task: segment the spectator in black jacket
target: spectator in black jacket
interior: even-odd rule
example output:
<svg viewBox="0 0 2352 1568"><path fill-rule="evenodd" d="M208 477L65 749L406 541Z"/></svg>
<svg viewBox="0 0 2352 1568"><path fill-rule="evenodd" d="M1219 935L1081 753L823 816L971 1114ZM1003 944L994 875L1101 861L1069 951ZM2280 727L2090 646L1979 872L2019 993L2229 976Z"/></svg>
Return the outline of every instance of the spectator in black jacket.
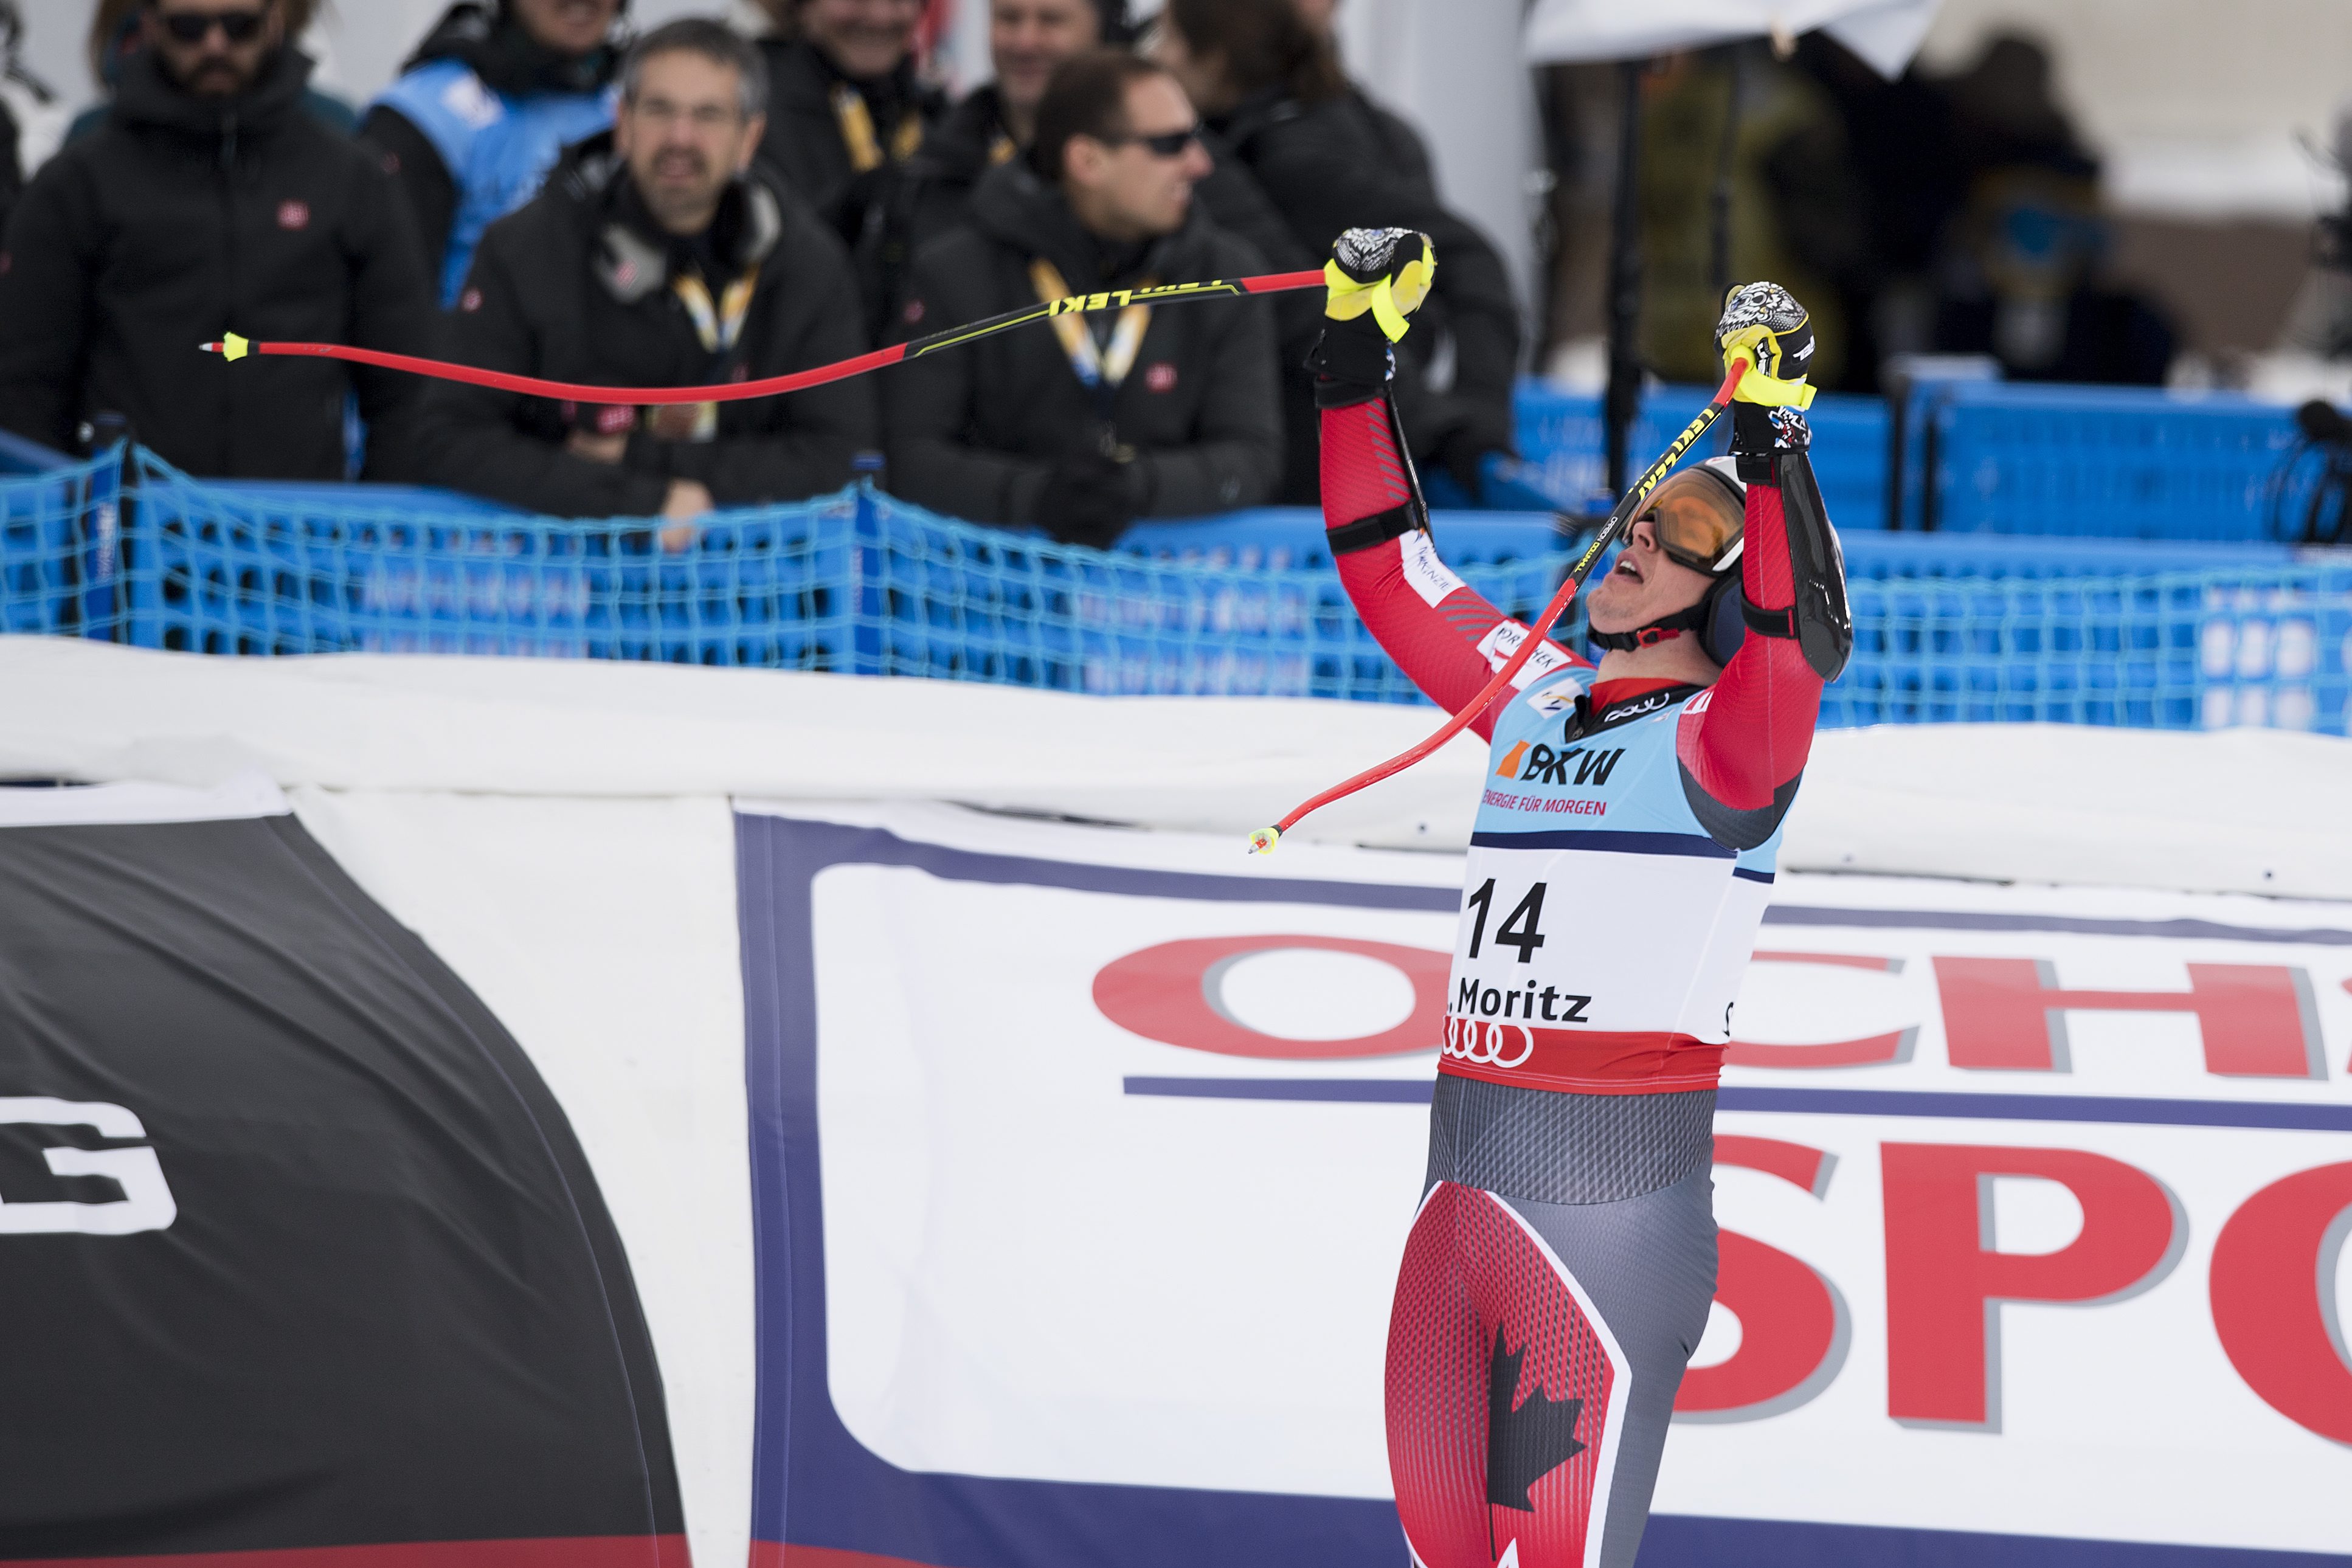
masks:
<svg viewBox="0 0 2352 1568"><path fill-rule="evenodd" d="M1340 231L1350 226L1400 226L1430 234L1439 257L1433 295L1415 325L1436 329L1400 343L1395 400L1416 460L1441 465L1475 497L1484 459L1513 451L1512 394L1520 342L1519 319L1501 257L1482 234L1442 204L1425 177L1425 156L1399 141L1392 117L1375 110L1342 76L1328 42L1283 0L1168 0L1158 48L1213 126L1251 171L1310 255L1324 256ZM1311 382L1303 368L1293 364L1285 387L1292 438L1286 468L1285 500L1303 503L1319 491ZM1443 340L1452 343L1452 382L1442 391L1430 383L1433 350Z"/></svg>
<svg viewBox="0 0 2352 1568"><path fill-rule="evenodd" d="M629 55L613 133L572 149L538 199L488 230L452 319L457 357L474 365L576 382L639 386L703 385L769 377L855 355L865 349L854 282L839 243L795 200L751 171L761 128L764 71L752 46L717 22L687 18L648 33ZM522 507L567 517L663 516L681 525L714 507L800 499L845 484L856 451L875 440L871 382L854 379L775 398L649 408L573 405L454 383L436 383L425 419L432 478ZM684 527L665 536L676 547L693 538Z"/></svg>
<svg viewBox="0 0 2352 1568"><path fill-rule="evenodd" d="M884 394L892 488L918 504L976 521L1041 524L1062 540L1105 546L1136 517L1197 515L1258 504L1271 494L1281 454L1273 325L1263 300L1079 314L909 362L887 373ZM995 167L976 190L970 225L928 246L916 261L903 329L923 332L1076 293L1250 274L1264 265L1247 244L1214 226L1191 198L1208 164L1192 107L1166 70L1125 53L1099 50L1063 64L1040 104L1031 155Z"/></svg>
<svg viewBox="0 0 2352 1568"><path fill-rule="evenodd" d="M879 335L900 286L909 255L900 189L904 171L946 109L943 96L917 78L912 49L924 0L761 0L777 26L777 36L761 41L771 81L770 114L761 152L782 181L832 226L851 251L871 333Z"/></svg>
<svg viewBox="0 0 2352 1568"><path fill-rule="evenodd" d="M930 133L904 172L907 243L916 249L966 219L974 189L986 172L1028 148L1034 140L1037 105L1055 68L1070 57L1104 45L1125 41L1123 0L990 0L990 40L994 78L968 94ZM1252 244L1271 268L1286 271L1315 268L1320 261L1303 249L1246 169L1204 134L1213 166L1194 188L1194 197L1215 224ZM1320 302L1302 293L1276 303L1286 354L1302 360L1320 325Z"/></svg>
<svg viewBox="0 0 2352 1568"><path fill-rule="evenodd" d="M909 243L917 247L964 220L974 187L989 169L1009 161L1034 141L1036 109L1055 68L1065 60L1104 44L1108 19L1095 0L989 0L989 39L993 78L965 95L931 131L906 170L906 199L910 209Z"/></svg>
<svg viewBox="0 0 2352 1568"><path fill-rule="evenodd" d="M79 425L102 410L126 414L135 434L169 461L200 476L339 480L346 476L344 402L354 386L370 429L369 470L382 475L420 390L415 379L312 359L232 364L194 349L232 330L255 339L326 340L404 352L437 352L438 323L412 223L375 159L302 109L310 61L283 43L282 16L273 0L150 0L143 22L147 46L126 61L104 124L56 154L33 181L10 220L0 262L0 425L57 448L72 449Z"/></svg>

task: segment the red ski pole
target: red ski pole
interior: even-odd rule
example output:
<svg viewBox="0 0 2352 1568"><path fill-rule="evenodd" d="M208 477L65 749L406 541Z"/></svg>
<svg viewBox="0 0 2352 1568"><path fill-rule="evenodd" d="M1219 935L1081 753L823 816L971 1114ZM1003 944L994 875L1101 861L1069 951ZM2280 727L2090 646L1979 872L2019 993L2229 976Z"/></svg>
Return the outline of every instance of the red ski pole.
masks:
<svg viewBox="0 0 2352 1568"><path fill-rule="evenodd" d="M251 355L323 358L562 401L588 403L648 405L728 402L779 395L865 373L1053 317L1124 308L1132 304L1165 304L1219 298L1234 298L1324 287L1325 273L1314 270L1106 291L1034 304L830 364L761 380L698 387L641 388L583 385L482 369L449 361L338 344L292 341L251 341L233 333L199 347L234 361Z"/></svg>
<svg viewBox="0 0 2352 1568"><path fill-rule="evenodd" d="M1565 580L1515 653L1468 703L1416 746L1317 794L1297 807L1274 826L1255 831L1250 837L1251 853L1271 852L1283 834L1315 810L1419 763L1467 727L1519 673L1590 574L1602 553L1623 532L1642 502L1705 432L1727 410L1749 361L1736 360L1713 399L1628 490L1567 574Z"/></svg>

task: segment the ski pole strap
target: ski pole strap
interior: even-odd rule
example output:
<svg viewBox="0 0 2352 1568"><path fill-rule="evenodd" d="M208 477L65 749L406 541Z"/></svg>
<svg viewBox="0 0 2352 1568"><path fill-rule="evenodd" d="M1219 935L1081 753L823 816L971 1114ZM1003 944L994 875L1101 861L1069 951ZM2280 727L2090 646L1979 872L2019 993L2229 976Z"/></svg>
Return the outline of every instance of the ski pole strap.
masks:
<svg viewBox="0 0 2352 1568"><path fill-rule="evenodd" d="M1741 617L1748 629L1761 635L1787 640L1798 639L1797 617L1794 606L1777 610L1764 610L1748 603L1743 597L1741 601Z"/></svg>
<svg viewBox="0 0 2352 1568"><path fill-rule="evenodd" d="M1360 551L1399 538L1421 527L1416 510L1409 500L1390 508L1327 530L1326 542L1334 557Z"/></svg>

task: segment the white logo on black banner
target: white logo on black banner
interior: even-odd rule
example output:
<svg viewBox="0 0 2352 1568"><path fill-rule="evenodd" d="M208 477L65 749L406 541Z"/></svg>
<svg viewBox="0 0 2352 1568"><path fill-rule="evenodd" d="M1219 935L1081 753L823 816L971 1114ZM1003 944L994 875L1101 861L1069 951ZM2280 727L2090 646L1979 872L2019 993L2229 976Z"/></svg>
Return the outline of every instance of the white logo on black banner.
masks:
<svg viewBox="0 0 2352 1568"><path fill-rule="evenodd" d="M0 1236L63 1233L121 1235L167 1228L176 1218L176 1206L152 1146L96 1150L58 1145L43 1151L47 1168L58 1176L101 1176L119 1186L123 1197L106 1202L50 1201L12 1202L0 1194ZM105 1103L81 1103L36 1096L0 1098L0 1124L89 1126L109 1139L142 1138L146 1135L138 1116L122 1106Z"/></svg>

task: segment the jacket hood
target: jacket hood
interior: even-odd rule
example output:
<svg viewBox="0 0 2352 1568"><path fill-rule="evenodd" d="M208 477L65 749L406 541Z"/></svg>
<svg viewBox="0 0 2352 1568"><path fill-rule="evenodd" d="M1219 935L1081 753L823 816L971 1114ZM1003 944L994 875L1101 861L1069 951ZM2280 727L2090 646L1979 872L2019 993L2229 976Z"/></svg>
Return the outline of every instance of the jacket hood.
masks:
<svg viewBox="0 0 2352 1568"><path fill-rule="evenodd" d="M268 135L299 110L314 63L298 49L281 47L264 65L257 80L246 92L226 99L204 97L189 92L169 78L152 50L141 49L124 59L110 112L121 121L210 137L221 135L232 124L240 134Z"/></svg>
<svg viewBox="0 0 2352 1568"><path fill-rule="evenodd" d="M493 90L512 97L601 91L617 74L623 52L611 39L583 56L563 56L532 40L502 4L493 6L479 0L462 0L446 12L403 68L404 71L431 61L446 58L463 62Z"/></svg>
<svg viewBox="0 0 2352 1568"><path fill-rule="evenodd" d="M597 238L590 264L600 283L621 302L633 304L667 286L680 255L696 249L694 244L662 231L646 210L607 131L566 149L546 188L576 204L583 226L595 230ZM755 172L738 177L724 193L708 235L708 248L728 268L760 267L776 248L784 225L783 202L763 175Z"/></svg>
<svg viewBox="0 0 2352 1568"><path fill-rule="evenodd" d="M1128 285L1147 273L1169 278L1197 260L1206 231L1196 196L1180 229L1132 249L1138 259L1116 267L1115 276L1105 276L1106 246L1084 229L1059 191L1046 185L1023 159L1015 159L985 172L974 191L971 209L971 221L982 233L1013 249L1049 259L1073 291L1085 292Z"/></svg>

